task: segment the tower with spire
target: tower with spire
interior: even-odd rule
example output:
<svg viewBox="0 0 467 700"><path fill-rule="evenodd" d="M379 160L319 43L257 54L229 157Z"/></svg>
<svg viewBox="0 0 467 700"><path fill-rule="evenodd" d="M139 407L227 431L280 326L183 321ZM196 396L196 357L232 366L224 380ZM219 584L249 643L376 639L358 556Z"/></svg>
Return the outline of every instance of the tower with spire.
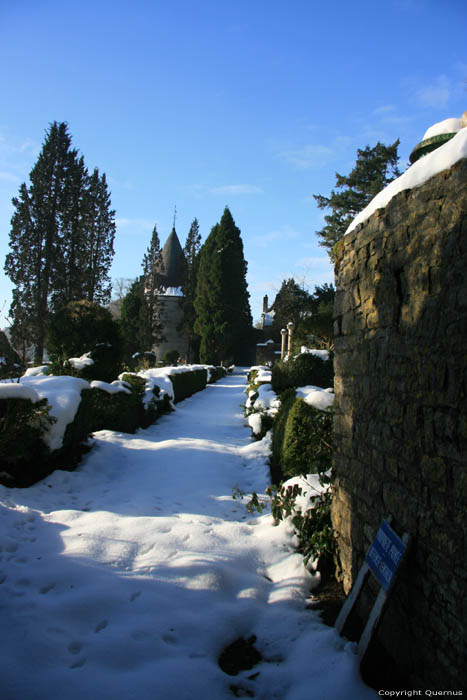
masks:
<svg viewBox="0 0 467 700"><path fill-rule="evenodd" d="M183 320L183 294L182 290L183 272L185 260L184 253L175 229L176 217L176 209L175 207L173 226L172 230L164 245L161 253L162 263L160 273L160 291L158 295L160 310L160 319L163 331L163 340L152 348L158 360L162 360L165 353L170 350L177 350L183 362L188 352L188 338L179 330Z"/></svg>

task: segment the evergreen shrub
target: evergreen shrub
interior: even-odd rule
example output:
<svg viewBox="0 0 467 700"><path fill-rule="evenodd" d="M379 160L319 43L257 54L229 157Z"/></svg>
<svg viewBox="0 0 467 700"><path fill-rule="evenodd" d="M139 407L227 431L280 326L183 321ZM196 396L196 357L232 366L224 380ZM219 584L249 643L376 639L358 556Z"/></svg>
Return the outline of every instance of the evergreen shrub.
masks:
<svg viewBox="0 0 467 700"><path fill-rule="evenodd" d="M171 411L170 398L167 394L160 398L160 388L155 384L152 389L153 396L149 402L144 405L143 401L146 389L146 379L136 374L128 373L124 373L121 377L122 381L130 384L131 391L138 397L138 419L140 427L145 428L154 423L161 414Z"/></svg>
<svg viewBox="0 0 467 700"><path fill-rule="evenodd" d="M144 410L142 405L141 396L138 391L132 390L130 394L125 392L111 393L99 388L90 389L93 419L92 422L93 431L101 430L105 429L129 433L134 433L138 427L140 427L143 421L143 414Z"/></svg>
<svg viewBox="0 0 467 700"><path fill-rule="evenodd" d="M210 367L210 376L209 383L214 383L227 375L227 370L222 366L216 366L214 367Z"/></svg>
<svg viewBox="0 0 467 700"><path fill-rule="evenodd" d="M46 343L47 349L53 364L53 374L69 374L89 380L111 381L121 372L121 337L118 323L113 319L109 310L98 305L84 300L71 302L61 309L51 318ZM80 357L89 351L93 361L92 365L80 370L73 369L67 361L72 357Z"/></svg>
<svg viewBox="0 0 467 700"><path fill-rule="evenodd" d="M275 363L272 369L272 387L275 392L280 394L286 389L293 387L295 388L310 385L318 386L324 388L332 387L334 380L333 359L331 354L329 360L322 360L321 358L310 353L304 353L286 362L279 362Z"/></svg>
<svg viewBox="0 0 467 700"><path fill-rule="evenodd" d="M172 383L174 391L174 402L176 403L184 399L205 388L207 383L207 369L197 369L181 373L176 373L169 376Z"/></svg>
<svg viewBox="0 0 467 700"><path fill-rule="evenodd" d="M274 483L278 484L282 480L281 461L285 430L287 419L290 411L296 400L296 391L292 387L284 391L280 396L280 407L278 412L275 417L272 430L271 465L271 473Z"/></svg>
<svg viewBox="0 0 467 700"><path fill-rule="evenodd" d="M0 400L0 483L9 486L23 487L34 483L47 474L47 464L50 452L42 437L48 428L55 420L49 413L49 407L45 398L35 403L28 399L18 398L8 398Z"/></svg>
<svg viewBox="0 0 467 700"><path fill-rule="evenodd" d="M174 349L166 351L162 358L163 366L172 366L177 365L180 357L178 350Z"/></svg>
<svg viewBox="0 0 467 700"><path fill-rule="evenodd" d="M0 331L0 379L18 377L23 373L24 367L18 355L11 345L6 334L2 331Z"/></svg>
<svg viewBox="0 0 467 700"><path fill-rule="evenodd" d="M310 406L302 399L298 398L292 405L285 422L282 444L280 450L280 464L285 478L313 473L324 473L331 469L332 463L332 413L328 411L323 411Z"/></svg>
<svg viewBox="0 0 467 700"><path fill-rule="evenodd" d="M132 356L127 364L129 368L133 372L138 372L138 371L152 368L156 367L157 359L155 353L151 351L146 351L144 352L137 352Z"/></svg>
<svg viewBox="0 0 467 700"><path fill-rule="evenodd" d="M62 448L55 450L51 453L51 470L57 468L68 470L73 470L79 462L83 454L89 449L88 440L94 429L93 397L91 388L87 388L81 391L81 400L77 410L73 421L67 425L64 434Z"/></svg>

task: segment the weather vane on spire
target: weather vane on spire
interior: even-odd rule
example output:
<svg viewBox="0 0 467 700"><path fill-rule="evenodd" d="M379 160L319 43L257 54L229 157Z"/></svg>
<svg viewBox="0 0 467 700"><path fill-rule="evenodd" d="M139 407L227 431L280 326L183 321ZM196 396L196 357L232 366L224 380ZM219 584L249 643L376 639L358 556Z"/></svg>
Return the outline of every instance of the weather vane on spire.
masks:
<svg viewBox="0 0 467 700"><path fill-rule="evenodd" d="M176 217L177 211L176 206L175 204L174 211L173 228L175 230Z"/></svg>

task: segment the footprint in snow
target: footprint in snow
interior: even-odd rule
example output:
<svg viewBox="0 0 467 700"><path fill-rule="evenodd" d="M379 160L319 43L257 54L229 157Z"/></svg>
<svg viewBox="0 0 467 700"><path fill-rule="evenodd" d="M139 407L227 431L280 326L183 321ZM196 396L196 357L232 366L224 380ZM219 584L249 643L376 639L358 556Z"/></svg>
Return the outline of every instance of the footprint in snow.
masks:
<svg viewBox="0 0 467 700"><path fill-rule="evenodd" d="M55 582L51 582L39 589L40 594L46 594L52 590L55 586L56 584Z"/></svg>
<svg viewBox="0 0 467 700"><path fill-rule="evenodd" d="M73 663L68 667L71 669L81 668L86 662L86 658L84 657L82 657L78 659Z"/></svg>
<svg viewBox="0 0 467 700"><path fill-rule="evenodd" d="M68 645L68 652L74 655L79 654L83 646L83 644L79 642L73 642Z"/></svg>
<svg viewBox="0 0 467 700"><path fill-rule="evenodd" d="M135 592L130 596L130 602L134 602L141 594L141 592L139 591Z"/></svg>
<svg viewBox="0 0 467 700"><path fill-rule="evenodd" d="M105 619L96 624L95 633L98 633L107 627L108 623L109 622Z"/></svg>

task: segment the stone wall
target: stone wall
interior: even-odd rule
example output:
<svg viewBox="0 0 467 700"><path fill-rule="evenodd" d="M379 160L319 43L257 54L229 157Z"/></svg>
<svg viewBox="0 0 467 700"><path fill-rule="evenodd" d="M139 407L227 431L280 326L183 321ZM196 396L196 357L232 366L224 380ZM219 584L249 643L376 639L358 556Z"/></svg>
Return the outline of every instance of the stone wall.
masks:
<svg viewBox="0 0 467 700"><path fill-rule="evenodd" d="M335 313L335 493L332 517L337 536L345 591L349 590L382 519L392 513L397 533L409 532L413 538L410 552L378 631L378 643L382 643L395 662L395 666L417 688L461 690L467 686L466 620L467 616L466 516L467 472L467 160L461 161L417 188L401 192L344 239L338 274ZM359 601L359 615L367 616L374 594L371 583Z"/></svg>
<svg viewBox="0 0 467 700"><path fill-rule="evenodd" d="M161 361L165 353L170 350L177 350L182 360L186 360L188 349L188 339L180 332L179 327L183 320L183 297L177 296L162 295L158 297L160 304L160 318L163 329L164 341L153 347L157 360Z"/></svg>

